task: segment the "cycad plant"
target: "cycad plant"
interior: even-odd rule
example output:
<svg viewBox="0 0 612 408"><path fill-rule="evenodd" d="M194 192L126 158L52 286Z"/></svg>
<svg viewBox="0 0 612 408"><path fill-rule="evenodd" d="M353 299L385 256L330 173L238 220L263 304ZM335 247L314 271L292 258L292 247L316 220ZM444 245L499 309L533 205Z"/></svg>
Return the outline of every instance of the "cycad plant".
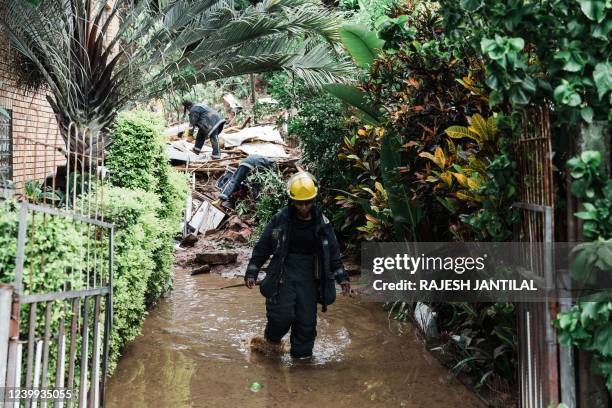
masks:
<svg viewBox="0 0 612 408"><path fill-rule="evenodd" d="M18 53L20 61L17 71L21 83L43 85L48 91L48 99L59 120L61 132L71 150L77 154L90 154L96 159L111 141L105 136L118 111L130 101L158 96L171 88L182 87L230 76L277 70L288 70L312 84L335 82L346 72L346 65L335 57L334 44L339 40L337 15L307 0L266 0L237 12L231 0L43 0L36 2L16 0L0 2L0 24L11 45ZM86 129L101 134L99 138L89 138Z"/></svg>

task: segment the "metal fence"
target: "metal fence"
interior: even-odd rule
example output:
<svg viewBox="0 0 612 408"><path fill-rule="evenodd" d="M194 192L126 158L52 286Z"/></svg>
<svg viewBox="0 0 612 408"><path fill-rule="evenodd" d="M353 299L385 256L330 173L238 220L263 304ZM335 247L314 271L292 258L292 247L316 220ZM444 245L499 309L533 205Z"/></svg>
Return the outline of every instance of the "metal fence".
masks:
<svg viewBox="0 0 612 408"><path fill-rule="evenodd" d="M521 212L520 239L525 242L542 242L541 252L526 254L529 259L529 268L532 278L551 282L555 279L553 262L552 243L554 239L554 203L551 136L548 108L544 106L525 110L523 117L523 131L518 141L517 154L519 169L519 195L521 202L514 205ZM561 392L561 375L570 375L566 367L560 367L559 362L571 360L561 358L556 336L552 323L558 312L558 304L552 300L547 302L535 303L522 303L518 305L519 384L520 406L526 408L545 408L552 404L556 406L560 402ZM568 395L567 389L574 387L568 379L564 381L564 395ZM568 353L567 349L560 353Z"/></svg>
<svg viewBox="0 0 612 408"><path fill-rule="evenodd" d="M0 366L0 385L28 390L58 390L69 391L70 397L64 392L62 397L54 399L37 398L41 393L30 394L36 397L13 400L5 393L5 407L44 407L52 404L57 407L91 407L103 405L112 323L113 225L105 221L101 206L104 194L103 171L104 158L90 156L84 146L100 138L92 131L78 131L72 125L70 129L84 143L59 149L69 159L63 164L52 163L53 173L41 180L31 180L25 190L24 201L20 203L15 262L11 287L4 287L0 292L0 356L3 360ZM52 150L40 165L48 168L47 158L55 159L58 146L32 140L36 150ZM13 293L9 310L1 300L9 291ZM7 328L8 338L3 341L2 328ZM51 250L60 247L61 251Z"/></svg>

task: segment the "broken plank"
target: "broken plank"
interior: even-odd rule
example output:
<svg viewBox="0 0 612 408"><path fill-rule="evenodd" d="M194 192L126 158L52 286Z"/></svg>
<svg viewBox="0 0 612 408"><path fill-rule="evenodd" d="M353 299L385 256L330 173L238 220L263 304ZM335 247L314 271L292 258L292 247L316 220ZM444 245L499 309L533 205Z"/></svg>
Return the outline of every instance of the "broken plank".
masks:
<svg viewBox="0 0 612 408"><path fill-rule="evenodd" d="M195 169L187 168L184 166L173 166L177 171L181 171L186 172L186 171L194 173L221 173L225 172L226 168L224 167L213 167L201 168Z"/></svg>
<svg viewBox="0 0 612 408"><path fill-rule="evenodd" d="M226 215L225 213L214 206L209 201L205 200L200 206L192 218L189 222L189 226L193 228L198 233L204 233L209 230L216 229Z"/></svg>
<svg viewBox="0 0 612 408"><path fill-rule="evenodd" d="M205 264L191 271L190 275L195 275L207 273L210 273L211 269L210 266L211 265Z"/></svg>

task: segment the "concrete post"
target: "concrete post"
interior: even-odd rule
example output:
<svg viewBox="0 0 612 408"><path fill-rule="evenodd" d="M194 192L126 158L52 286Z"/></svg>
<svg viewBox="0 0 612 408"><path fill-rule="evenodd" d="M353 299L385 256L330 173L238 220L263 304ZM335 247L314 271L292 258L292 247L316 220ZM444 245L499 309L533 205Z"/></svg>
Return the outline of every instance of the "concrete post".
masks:
<svg viewBox="0 0 612 408"><path fill-rule="evenodd" d="M9 285L0 285L0 387L4 387L6 383L6 379L8 363L8 353L9 337L12 309L12 300L13 288Z"/></svg>

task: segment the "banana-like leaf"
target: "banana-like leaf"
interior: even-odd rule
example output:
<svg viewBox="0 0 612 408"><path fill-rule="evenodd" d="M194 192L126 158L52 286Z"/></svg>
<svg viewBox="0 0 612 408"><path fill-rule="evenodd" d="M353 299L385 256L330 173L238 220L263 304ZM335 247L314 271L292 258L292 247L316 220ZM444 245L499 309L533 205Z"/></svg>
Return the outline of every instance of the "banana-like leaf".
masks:
<svg viewBox="0 0 612 408"><path fill-rule="evenodd" d="M451 126L445 130L445 132L450 138L454 139L469 138L474 139L474 137L469 131L467 127L461 126Z"/></svg>
<svg viewBox="0 0 612 408"><path fill-rule="evenodd" d="M409 196L400 177L398 169L401 165L400 154L400 148L401 144L398 138L389 132L382 137L380 152L380 158L384 187L388 197L388 203L391 210L394 223L394 227L396 239L401 240L411 239L416 242L416 230L424 215L422 204L417 201L410 200Z"/></svg>
<svg viewBox="0 0 612 408"><path fill-rule="evenodd" d="M378 126L380 125L378 109L369 102L365 93L361 90L351 85L339 84L329 84L322 87L328 92L341 100L351 106L357 108L361 118L371 125Z"/></svg>
<svg viewBox="0 0 612 408"><path fill-rule="evenodd" d="M376 33L370 30L365 25L345 25L340 30L340 36L342 43L354 60L357 66L361 68L368 69L373 62L377 57L385 42L377 37Z"/></svg>

